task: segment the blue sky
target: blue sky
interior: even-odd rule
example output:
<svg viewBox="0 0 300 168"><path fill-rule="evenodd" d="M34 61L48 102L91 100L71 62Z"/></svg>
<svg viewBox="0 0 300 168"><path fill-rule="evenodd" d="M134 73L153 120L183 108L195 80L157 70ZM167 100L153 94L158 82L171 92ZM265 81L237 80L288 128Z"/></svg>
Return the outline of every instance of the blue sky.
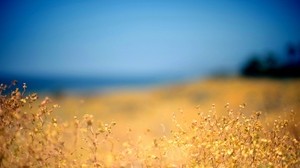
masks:
<svg viewBox="0 0 300 168"><path fill-rule="evenodd" d="M40 1L0 1L0 73L11 73L29 75L63 75L86 76L140 76L163 75L200 76L216 70L225 69L232 71L237 70L250 54L254 52L261 53L272 51L281 52L287 42L300 42L300 5L295 1L258 0L240 1L149 1L120 1L58 0Z"/></svg>

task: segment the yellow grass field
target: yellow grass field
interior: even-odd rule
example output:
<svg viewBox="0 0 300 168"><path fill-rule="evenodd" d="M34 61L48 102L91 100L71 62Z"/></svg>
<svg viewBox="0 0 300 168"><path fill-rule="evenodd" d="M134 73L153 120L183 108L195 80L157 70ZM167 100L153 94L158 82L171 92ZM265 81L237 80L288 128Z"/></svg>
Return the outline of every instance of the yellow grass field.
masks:
<svg viewBox="0 0 300 168"><path fill-rule="evenodd" d="M79 96L69 95L58 97L40 98L35 101L34 95L30 97L22 94L22 88L9 95L1 98L1 131L0 140L1 144L0 167L296 167L300 166L300 130L298 126L300 122L300 79L277 80L267 79L221 78L209 79L143 90L120 90L96 95ZM32 104L32 109L27 105Z"/></svg>
<svg viewBox="0 0 300 168"><path fill-rule="evenodd" d="M245 114L250 115L257 111L262 111L262 118L272 120L279 116L285 117L289 112L293 111L297 114L296 118L300 116L297 112L300 111L300 80L285 80L253 79L232 78L228 79L210 79L191 83L181 84L174 86L166 86L154 89L144 90L118 91L102 95L98 95L87 97L76 97L68 96L54 101L62 107L56 111L57 117L65 119L69 119L75 116L81 117L85 114L91 114L97 119L107 122L114 121L118 123L122 129L130 129L141 132L148 129L152 130L157 134L161 135L161 123L167 128L172 124L171 115L183 113L183 117L187 120L191 120L197 117L199 112L207 114L211 111L212 106L215 106L215 111L219 114L226 113L225 105L237 112L241 109Z"/></svg>

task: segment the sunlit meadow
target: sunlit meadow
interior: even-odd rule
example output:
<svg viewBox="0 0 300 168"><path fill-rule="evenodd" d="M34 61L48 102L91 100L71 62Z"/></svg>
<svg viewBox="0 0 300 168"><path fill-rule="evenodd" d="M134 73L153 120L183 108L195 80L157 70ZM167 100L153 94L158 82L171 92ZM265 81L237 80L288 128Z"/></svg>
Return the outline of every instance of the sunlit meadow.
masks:
<svg viewBox="0 0 300 168"><path fill-rule="evenodd" d="M146 91L126 92L89 97L81 97L67 96L62 98L40 97L36 94L28 94L26 84L18 88L14 82L10 85L1 85L1 137L1 167L8 167L166 167L298 167L300 154L299 133L299 98L300 92L294 89L300 85L300 80L289 80L285 81L248 79L238 78L234 79L213 79L175 86ZM253 94L259 95L253 99Z"/></svg>

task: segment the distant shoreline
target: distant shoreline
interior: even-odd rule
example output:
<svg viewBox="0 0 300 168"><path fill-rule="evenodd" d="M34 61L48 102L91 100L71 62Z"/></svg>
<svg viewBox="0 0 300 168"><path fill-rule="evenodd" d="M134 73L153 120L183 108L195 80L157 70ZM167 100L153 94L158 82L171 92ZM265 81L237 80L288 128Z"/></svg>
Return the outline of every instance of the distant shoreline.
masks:
<svg viewBox="0 0 300 168"><path fill-rule="evenodd" d="M68 77L56 76L58 77L50 76L42 76L8 75L0 75L0 83L9 85L13 80L17 80L20 87L23 83L27 84L29 89L28 92L50 93L54 92L59 93L99 93L113 90L126 89L130 89L149 88L162 85L178 83L184 81L186 81L181 78L157 76L153 77L133 77L129 78L121 77L123 78L113 77Z"/></svg>

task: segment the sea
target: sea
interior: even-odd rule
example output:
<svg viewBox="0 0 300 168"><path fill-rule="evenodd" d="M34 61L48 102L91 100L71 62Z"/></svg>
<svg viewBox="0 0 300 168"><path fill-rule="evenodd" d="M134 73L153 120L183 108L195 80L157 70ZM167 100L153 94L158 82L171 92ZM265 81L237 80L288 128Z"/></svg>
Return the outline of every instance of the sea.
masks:
<svg viewBox="0 0 300 168"><path fill-rule="evenodd" d="M53 94L57 95L66 94L97 94L106 92L110 92L122 90L135 89L133 90L152 88L165 85L170 85L186 81L185 77L173 76L169 76L133 77L82 77L78 76L74 77L68 76L49 76L9 75L0 75L0 83L2 84L11 85L12 81L17 80L17 88L18 86L21 90L24 82L27 86L26 91L30 93L36 92L42 94ZM10 87L11 90L13 87Z"/></svg>

